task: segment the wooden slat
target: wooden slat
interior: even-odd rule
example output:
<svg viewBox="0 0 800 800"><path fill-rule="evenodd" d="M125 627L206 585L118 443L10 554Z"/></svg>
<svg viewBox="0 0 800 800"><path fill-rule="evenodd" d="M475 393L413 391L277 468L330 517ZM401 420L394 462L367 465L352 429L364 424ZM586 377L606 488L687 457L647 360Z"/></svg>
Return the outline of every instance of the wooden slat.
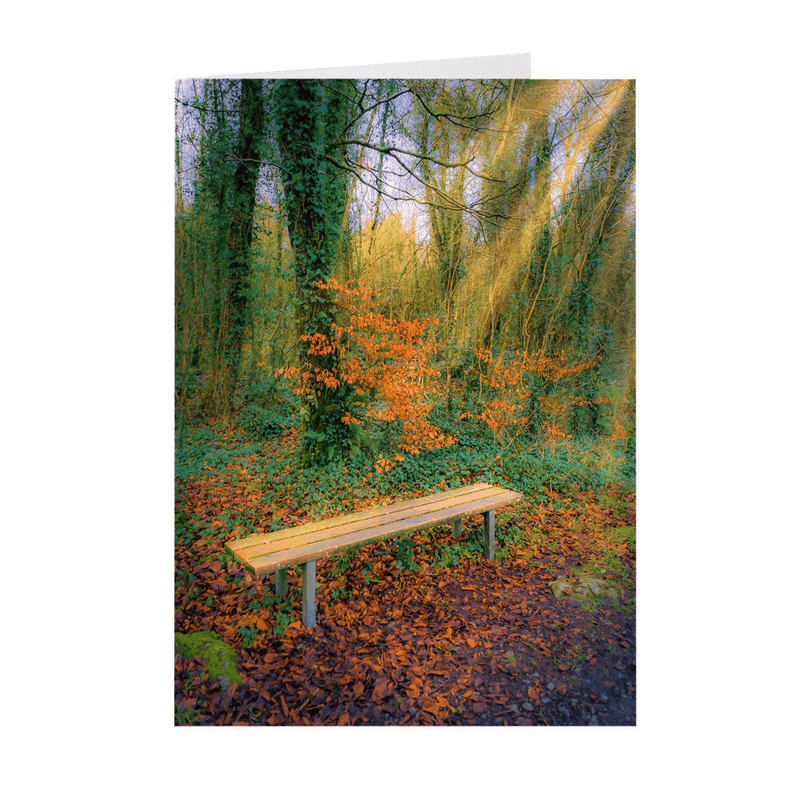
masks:
<svg viewBox="0 0 800 800"><path fill-rule="evenodd" d="M295 533L276 542L266 534L230 542L225 546L256 575L264 575L285 567L314 560L344 550L385 539L410 530L421 529L449 521L485 512L522 499L519 493L484 484L469 487L388 506L288 530Z"/></svg>
<svg viewBox="0 0 800 800"><path fill-rule="evenodd" d="M311 544L285 551L265 555L249 559L252 569L256 575L268 574L276 569L316 559L358 546L376 542L412 530L422 529L446 522L458 516L464 517L485 512L522 498L515 493L500 496L496 495L489 499L473 502L415 517L411 520L402 520L358 531L331 539L315 542Z"/></svg>
<svg viewBox="0 0 800 800"><path fill-rule="evenodd" d="M229 546L236 554L248 560L271 553L297 548L390 523L407 519L409 527L413 527L413 519L436 511L455 508L464 503L490 499L504 490L486 484L486 487L463 495L443 497L436 495L420 498L411 508L402 503L384 507L383 513L354 519L346 517L335 518L324 522L300 526L282 531L279 537L268 534L234 542ZM403 508L396 507L403 504Z"/></svg>
<svg viewBox="0 0 800 800"><path fill-rule="evenodd" d="M433 501L465 496L480 490L497 488L485 483L478 483L473 485L400 502L389 505L379 505L361 512L352 513L334 518L292 527L268 533L256 534L234 541L237 551L241 548L245 548L253 544L263 543L265 539L272 542L277 542L317 530L327 530L340 525L346 525L365 520L370 520L388 515L398 511L411 510L416 507L426 505Z"/></svg>

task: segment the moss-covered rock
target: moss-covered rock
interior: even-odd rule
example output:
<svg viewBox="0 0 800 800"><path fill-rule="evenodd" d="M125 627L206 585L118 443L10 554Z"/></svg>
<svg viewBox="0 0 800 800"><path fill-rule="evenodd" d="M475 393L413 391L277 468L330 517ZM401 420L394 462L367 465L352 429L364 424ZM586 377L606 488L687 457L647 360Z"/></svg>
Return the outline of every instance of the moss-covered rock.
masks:
<svg viewBox="0 0 800 800"><path fill-rule="evenodd" d="M597 597L620 597L620 590L609 581L591 574L583 574L576 576L573 583L565 579L553 580L549 585L555 597L560 598L566 597L580 602Z"/></svg>
<svg viewBox="0 0 800 800"><path fill-rule="evenodd" d="M231 684L238 685L242 679L238 671L238 658L234 650L217 636L213 631L201 631L189 634L175 633L175 652L183 658L200 657L208 668L210 679L218 680L223 687L227 689Z"/></svg>

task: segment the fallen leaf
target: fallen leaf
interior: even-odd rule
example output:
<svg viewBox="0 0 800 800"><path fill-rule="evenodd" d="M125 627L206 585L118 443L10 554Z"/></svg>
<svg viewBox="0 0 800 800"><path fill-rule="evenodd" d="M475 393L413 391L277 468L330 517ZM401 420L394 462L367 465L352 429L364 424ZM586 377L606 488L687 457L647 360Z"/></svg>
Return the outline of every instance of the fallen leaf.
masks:
<svg viewBox="0 0 800 800"><path fill-rule="evenodd" d="M386 698L389 694L389 687L387 679L381 678L376 681L373 691L373 699L380 700Z"/></svg>

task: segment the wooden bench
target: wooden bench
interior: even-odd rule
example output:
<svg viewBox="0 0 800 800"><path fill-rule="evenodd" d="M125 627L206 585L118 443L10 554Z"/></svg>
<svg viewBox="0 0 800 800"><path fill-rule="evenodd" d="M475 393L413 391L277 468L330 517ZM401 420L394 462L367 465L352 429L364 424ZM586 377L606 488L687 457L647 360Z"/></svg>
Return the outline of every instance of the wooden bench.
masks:
<svg viewBox="0 0 800 800"><path fill-rule="evenodd" d="M316 623L316 559L416 530L450 522L456 536L460 535L462 518L482 513L484 520L484 545L486 557L493 561L495 549L495 509L522 500L521 494L484 483L474 485L295 527L251 536L226 543L226 550L257 577L275 573L275 588L277 595L287 592L287 567L300 564L302 568L302 619L306 628Z"/></svg>

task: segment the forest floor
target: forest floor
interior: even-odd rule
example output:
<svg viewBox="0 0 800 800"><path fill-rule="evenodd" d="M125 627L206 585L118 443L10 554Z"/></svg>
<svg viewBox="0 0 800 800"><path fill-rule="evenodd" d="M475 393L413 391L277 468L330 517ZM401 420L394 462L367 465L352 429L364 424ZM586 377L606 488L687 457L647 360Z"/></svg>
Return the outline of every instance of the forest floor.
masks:
<svg viewBox="0 0 800 800"><path fill-rule="evenodd" d="M207 666L198 658L175 657L175 722L181 725L636 725L635 495L612 485L596 491L545 491L497 514L498 559L488 563L481 554L482 517L465 520L460 541L448 526L417 533L405 541L391 540L317 562L317 624L307 631L300 622L300 570L289 570L289 594L276 598L271 580L255 578L224 554L224 542L246 533L303 523L309 518L302 496L274 495L254 478L259 458L277 457L280 441L240 459L224 460L178 478L176 497L175 631L185 633L211 629L237 652L241 683L225 688L209 677ZM574 583L581 574L601 575L618 589L618 597L556 598L549 584L559 578ZM354 499L351 511L398 497Z"/></svg>

